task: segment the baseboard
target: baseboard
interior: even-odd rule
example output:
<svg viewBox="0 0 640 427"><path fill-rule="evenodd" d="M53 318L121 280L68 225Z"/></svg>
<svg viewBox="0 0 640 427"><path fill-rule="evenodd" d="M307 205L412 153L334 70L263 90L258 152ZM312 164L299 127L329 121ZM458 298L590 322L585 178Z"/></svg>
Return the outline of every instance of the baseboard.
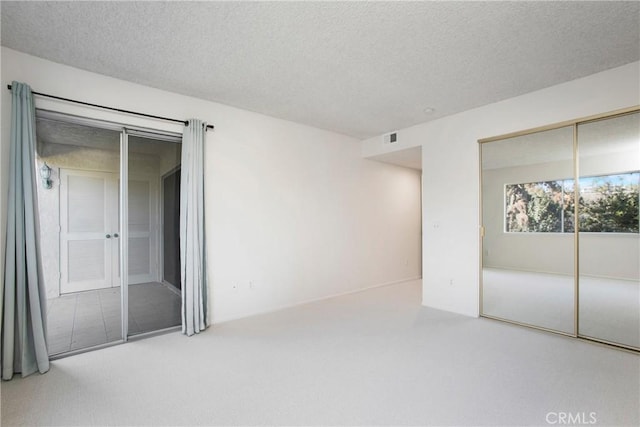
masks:
<svg viewBox="0 0 640 427"><path fill-rule="evenodd" d="M180 296L182 295L181 290L174 285L164 280L163 279L161 283L166 286L169 290Z"/></svg>
<svg viewBox="0 0 640 427"><path fill-rule="evenodd" d="M568 274L566 273L557 272L542 270L530 269L518 268L498 266L484 266L483 268L498 270L507 271L511 271L528 273L541 274L553 275L564 276L573 276L572 272Z"/></svg>
<svg viewBox="0 0 640 427"><path fill-rule="evenodd" d="M211 326L219 325L228 322L236 320L243 319L275 312L296 307L326 300L338 297L349 295L366 291L387 286L397 285L403 283L422 279L422 275L413 277L387 282L366 287L316 298L309 299L294 303L279 306L260 311L250 314L228 318L221 321L212 322Z"/></svg>
<svg viewBox="0 0 640 427"><path fill-rule="evenodd" d="M574 277L574 275L570 274L555 272L546 271L540 270L518 269L503 267L485 266L485 268L510 272L518 272L538 274L553 275L557 276L570 277ZM613 280L626 281L637 282L637 279L633 278L618 277L612 276L602 275L584 274L580 274L580 277Z"/></svg>

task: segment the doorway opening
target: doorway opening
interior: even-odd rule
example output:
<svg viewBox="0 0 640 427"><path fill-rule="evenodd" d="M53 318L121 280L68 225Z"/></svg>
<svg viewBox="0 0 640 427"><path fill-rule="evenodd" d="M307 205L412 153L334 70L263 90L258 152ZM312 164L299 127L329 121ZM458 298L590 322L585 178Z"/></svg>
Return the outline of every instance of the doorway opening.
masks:
<svg viewBox="0 0 640 427"><path fill-rule="evenodd" d="M407 281L412 283L416 302L423 303L422 271L423 257L423 179L422 145L400 149L367 157L370 160L390 164L404 168L407 173L403 175L403 179L398 181L395 190L394 206L401 206L405 214L405 218L401 226L396 228L398 236L403 236L406 242L410 242L409 251L404 253L400 252L389 254L389 258L396 257L396 262L403 265L405 276L411 278Z"/></svg>
<svg viewBox="0 0 640 427"><path fill-rule="evenodd" d="M181 326L181 298L179 281L165 279L165 261L179 274L179 261L174 259L180 247L173 224L179 224L179 188L168 188L166 177L180 170L180 135L141 129L129 129L119 125L38 110L36 167L50 175L48 186L44 181L38 185L38 207L41 227L39 236L47 301L47 338L50 356L59 356L126 340L131 336Z"/></svg>

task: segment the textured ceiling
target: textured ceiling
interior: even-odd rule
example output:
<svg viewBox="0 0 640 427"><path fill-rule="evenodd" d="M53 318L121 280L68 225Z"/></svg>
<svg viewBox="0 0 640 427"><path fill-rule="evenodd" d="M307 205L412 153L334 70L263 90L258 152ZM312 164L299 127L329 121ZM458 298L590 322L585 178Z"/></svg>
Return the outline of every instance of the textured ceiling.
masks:
<svg viewBox="0 0 640 427"><path fill-rule="evenodd" d="M640 60L640 2L217 2L2 2L2 45L43 58L141 84L214 101L362 138L395 130ZM424 114L425 107L436 108L434 113Z"/></svg>

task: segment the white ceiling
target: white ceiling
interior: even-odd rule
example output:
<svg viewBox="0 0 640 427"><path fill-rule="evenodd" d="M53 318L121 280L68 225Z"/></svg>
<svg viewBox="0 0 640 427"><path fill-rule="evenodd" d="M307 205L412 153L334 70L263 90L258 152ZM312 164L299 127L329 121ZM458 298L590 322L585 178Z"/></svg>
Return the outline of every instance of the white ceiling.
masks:
<svg viewBox="0 0 640 427"><path fill-rule="evenodd" d="M640 2L197 2L1 2L1 45L40 57L133 82L214 101L358 137L370 137L598 72L640 59ZM425 107L435 108L435 113L424 114Z"/></svg>

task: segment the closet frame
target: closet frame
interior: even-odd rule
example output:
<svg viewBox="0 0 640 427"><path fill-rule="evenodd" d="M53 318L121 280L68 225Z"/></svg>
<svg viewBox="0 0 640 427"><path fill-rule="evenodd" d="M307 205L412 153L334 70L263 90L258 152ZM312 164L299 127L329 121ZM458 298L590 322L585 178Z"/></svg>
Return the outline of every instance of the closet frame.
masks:
<svg viewBox="0 0 640 427"><path fill-rule="evenodd" d="M640 113L640 104L636 106L615 110L604 113L564 121L542 126L480 139L478 140L479 176L479 306L479 316L486 318L565 336L581 340L616 348L638 354L640 349L635 347L598 338L584 336L579 334L579 312L580 272L579 255L580 243L579 214L579 197L580 193L579 178L579 159L578 126L633 114ZM573 273L574 285L574 319L573 332L569 333L553 329L490 315L484 313L483 265L483 243L485 235L485 230L483 216L483 189L482 146L489 143L567 127L573 127L573 178L575 183L574 188L574 218L576 218L573 235L574 235Z"/></svg>

